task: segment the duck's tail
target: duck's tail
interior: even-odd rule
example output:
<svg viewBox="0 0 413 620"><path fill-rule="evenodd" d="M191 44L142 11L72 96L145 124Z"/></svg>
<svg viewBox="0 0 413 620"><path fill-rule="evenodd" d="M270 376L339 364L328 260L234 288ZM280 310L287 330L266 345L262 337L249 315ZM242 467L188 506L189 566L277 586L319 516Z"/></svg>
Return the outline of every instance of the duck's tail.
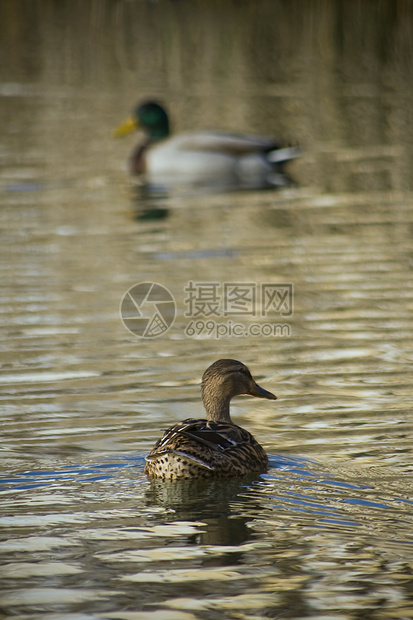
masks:
<svg viewBox="0 0 413 620"><path fill-rule="evenodd" d="M281 148L270 151L266 154L267 158L270 163L280 163L285 162L298 157L301 155L302 150L300 146L288 146L290 147Z"/></svg>

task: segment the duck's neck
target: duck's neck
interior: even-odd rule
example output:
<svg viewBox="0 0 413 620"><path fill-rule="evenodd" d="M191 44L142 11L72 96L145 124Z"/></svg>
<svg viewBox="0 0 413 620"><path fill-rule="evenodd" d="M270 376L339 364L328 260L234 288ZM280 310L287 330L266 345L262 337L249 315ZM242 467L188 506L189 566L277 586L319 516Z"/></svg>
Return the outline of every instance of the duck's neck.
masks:
<svg viewBox="0 0 413 620"><path fill-rule="evenodd" d="M152 143L167 138L170 134L169 123L166 118L162 123L160 123L156 126L151 127L149 133L148 131L149 141Z"/></svg>
<svg viewBox="0 0 413 620"><path fill-rule="evenodd" d="M206 416L208 420L219 423L228 423L232 424L232 421L230 417L230 398L217 398L216 395L209 393L208 390L203 390L203 402L206 412Z"/></svg>

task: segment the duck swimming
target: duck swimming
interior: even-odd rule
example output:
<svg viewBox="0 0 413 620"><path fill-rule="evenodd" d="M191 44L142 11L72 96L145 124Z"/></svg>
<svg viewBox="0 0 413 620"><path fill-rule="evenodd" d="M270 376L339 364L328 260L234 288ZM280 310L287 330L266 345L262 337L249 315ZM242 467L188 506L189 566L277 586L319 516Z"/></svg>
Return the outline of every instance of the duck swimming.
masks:
<svg viewBox="0 0 413 620"><path fill-rule="evenodd" d="M268 470L268 458L263 448L248 431L234 424L231 419L229 407L231 399L237 395L246 394L275 401L276 396L258 385L253 379L249 370L243 363L230 359L220 359L207 368L203 376L201 386L202 398L206 413L206 419L187 419L169 428L156 444L146 459L145 472L150 478L169 479L222 478L239 477L256 472L261 473Z"/></svg>
<svg viewBox="0 0 413 620"><path fill-rule="evenodd" d="M147 101L137 106L130 117L115 130L115 136L122 136L139 127L145 132L146 138L132 153L130 160L130 167L133 174L143 175L148 187L161 190L191 189L219 191L272 188L291 184L284 170L285 163L301 154L300 149L296 147L281 148L279 144L271 138L236 134L213 131L194 131L171 136L168 114L160 104L153 101Z"/></svg>

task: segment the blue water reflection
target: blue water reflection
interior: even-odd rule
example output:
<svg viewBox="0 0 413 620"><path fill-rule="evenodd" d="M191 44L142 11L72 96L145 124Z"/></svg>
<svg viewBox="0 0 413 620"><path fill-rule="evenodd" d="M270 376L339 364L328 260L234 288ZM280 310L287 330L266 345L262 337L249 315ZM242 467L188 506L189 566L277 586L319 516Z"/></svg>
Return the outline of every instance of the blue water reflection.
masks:
<svg viewBox="0 0 413 620"><path fill-rule="evenodd" d="M363 498L362 493L374 491L373 485L357 484L325 477L325 472L317 470L317 464L312 460L299 457L272 455L270 459L270 471L255 479L234 481L236 492L243 488L253 490L256 501L263 501L266 507L306 513L312 516L316 515L343 518L342 504L357 506L363 508L385 510L397 510L399 502L413 503L408 500L402 500L398 497L385 501L374 501ZM85 482L98 482L111 480L115 483L127 482L132 485L148 483L143 473L144 456L126 456L110 457L110 462L83 463L76 466L64 465L58 470L31 470L16 474L12 477L5 475L0 475L0 487L5 491L21 491L57 485L61 488L62 483L73 491L73 485ZM197 486L197 493L202 486L196 481L183 481L181 486L177 483L170 485L158 484L158 489L168 488L177 490L186 486ZM211 481L214 488L225 488L229 481ZM345 524L360 525L356 520L346 520ZM272 493L278 488L282 494ZM196 498L196 503L202 503L202 499ZM287 483L295 488L285 488ZM345 523L341 519L336 523Z"/></svg>

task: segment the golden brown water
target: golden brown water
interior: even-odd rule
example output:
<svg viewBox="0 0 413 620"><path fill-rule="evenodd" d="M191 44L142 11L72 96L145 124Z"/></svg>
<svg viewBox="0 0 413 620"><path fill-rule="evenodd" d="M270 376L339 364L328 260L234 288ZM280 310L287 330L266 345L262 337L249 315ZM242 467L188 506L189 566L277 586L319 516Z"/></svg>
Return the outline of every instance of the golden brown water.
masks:
<svg viewBox="0 0 413 620"><path fill-rule="evenodd" d="M412 15L410 2L318 2L88 1L84 3L10 0L0 3L1 64L0 93L0 214L1 300L0 405L2 425L0 540L2 614L20 619L220 620L307 617L325 620L412 618L413 541L411 381L413 309L412 268ZM168 101L177 131L201 126L273 135L302 144L303 156L289 167L298 185L282 191L145 199L130 185L125 160L137 137L115 142L110 133L138 99L153 95ZM143 473L144 457L166 426L186 417L203 415L198 383L206 367L221 356L243 360L262 386L278 394L276 403L241 397L231 406L234 419L253 433L271 456L269 474L256 479L175 484L149 483ZM177 305L174 324L158 338L139 338L125 328L120 317L121 299L133 285L155 282L169 289ZM190 282L207 291L217 284L217 315L190 315ZM289 305L261 311L262 286L294 285ZM241 292L258 295L254 306L240 304ZM231 304L230 291L238 293L238 310ZM242 327L240 336L230 330L236 322Z"/></svg>

